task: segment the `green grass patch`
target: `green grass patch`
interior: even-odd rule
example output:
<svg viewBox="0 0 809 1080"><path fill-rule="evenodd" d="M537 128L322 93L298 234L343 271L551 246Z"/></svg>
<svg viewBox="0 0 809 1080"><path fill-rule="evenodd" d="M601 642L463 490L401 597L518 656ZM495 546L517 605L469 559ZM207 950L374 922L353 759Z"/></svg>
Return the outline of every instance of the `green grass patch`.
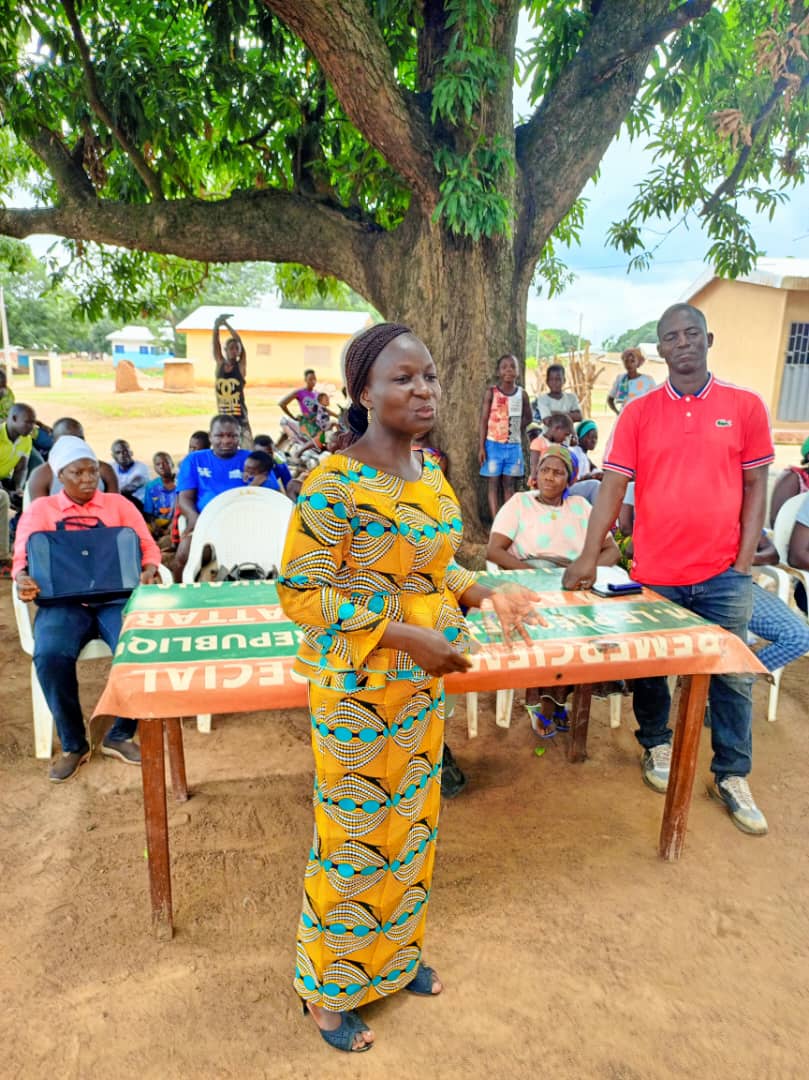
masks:
<svg viewBox="0 0 809 1080"><path fill-rule="evenodd" d="M90 404L84 401L85 409L96 416L107 418L124 418L128 419L197 416L210 416L213 408L210 404L196 404L179 401L161 399L160 401L128 404L126 401L110 403L101 402Z"/></svg>

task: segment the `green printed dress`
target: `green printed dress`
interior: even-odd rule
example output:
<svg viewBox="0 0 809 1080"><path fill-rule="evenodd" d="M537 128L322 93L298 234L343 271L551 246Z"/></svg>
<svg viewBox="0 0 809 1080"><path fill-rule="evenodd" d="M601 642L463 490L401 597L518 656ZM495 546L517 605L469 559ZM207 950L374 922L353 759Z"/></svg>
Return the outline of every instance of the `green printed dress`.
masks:
<svg viewBox="0 0 809 1080"><path fill-rule="evenodd" d="M463 531L457 498L437 464L425 454L421 479L411 483L342 455L334 455L310 475L303 488L288 532L278 592L285 613L300 625L304 634L295 669L308 679L315 771L313 799L316 825L305 876L294 985L301 998L336 1012L352 1009L402 989L414 978L420 959L437 837L445 696L441 681L424 673L405 652L378 646L388 622L397 620L437 629L462 650L468 643L466 625L457 601L476 579L453 562Z"/></svg>

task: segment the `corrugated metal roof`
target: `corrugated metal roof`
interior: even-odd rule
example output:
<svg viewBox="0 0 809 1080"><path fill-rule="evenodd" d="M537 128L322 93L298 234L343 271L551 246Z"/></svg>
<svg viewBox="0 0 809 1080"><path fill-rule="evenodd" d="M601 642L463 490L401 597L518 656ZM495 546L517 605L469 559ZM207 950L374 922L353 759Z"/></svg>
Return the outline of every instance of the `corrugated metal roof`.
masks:
<svg viewBox="0 0 809 1080"><path fill-rule="evenodd" d="M128 325L121 329L106 335L106 340L113 342L134 341L147 343L158 342L151 330L147 327Z"/></svg>
<svg viewBox="0 0 809 1080"><path fill-rule="evenodd" d="M793 258L763 258L758 260L754 269L748 275L740 275L736 280L746 283L772 288L804 291L809 289L809 259ZM681 298L682 302L687 302L718 277L712 269L708 269L688 288Z"/></svg>
<svg viewBox="0 0 809 1080"><path fill-rule="evenodd" d="M212 331L215 319L222 314L230 315L229 321L237 331L253 331L260 332L352 335L371 323L371 318L366 312L243 307L203 305L192 312L176 326L176 331L203 330Z"/></svg>

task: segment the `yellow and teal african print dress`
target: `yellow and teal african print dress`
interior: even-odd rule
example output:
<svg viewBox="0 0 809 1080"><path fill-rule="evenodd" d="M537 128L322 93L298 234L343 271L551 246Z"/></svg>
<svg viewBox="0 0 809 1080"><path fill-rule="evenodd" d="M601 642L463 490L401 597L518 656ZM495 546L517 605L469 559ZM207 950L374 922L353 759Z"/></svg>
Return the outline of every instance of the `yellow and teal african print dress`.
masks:
<svg viewBox="0 0 809 1080"><path fill-rule="evenodd" d="M467 645L467 627L456 600L475 582L475 575L457 566L453 560L463 531L457 498L437 464L425 455L421 480L410 483L342 455L334 455L310 475L303 488L288 532L278 592L285 613L302 627L302 638L295 669L308 679L314 758L314 837L305 874L303 908L298 930L294 988L302 998L336 1012L352 1009L402 989L414 978L420 959L437 837L445 696L441 681L415 666L409 654L377 644L391 619L436 629L462 649Z"/></svg>

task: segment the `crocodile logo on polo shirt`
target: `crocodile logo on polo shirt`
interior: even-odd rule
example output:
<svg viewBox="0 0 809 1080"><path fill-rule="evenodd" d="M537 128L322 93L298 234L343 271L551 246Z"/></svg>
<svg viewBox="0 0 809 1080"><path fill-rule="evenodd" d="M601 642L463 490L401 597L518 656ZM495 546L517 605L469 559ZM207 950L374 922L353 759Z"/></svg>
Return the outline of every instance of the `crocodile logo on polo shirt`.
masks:
<svg viewBox="0 0 809 1080"><path fill-rule="evenodd" d="M715 422L715 426L719 428L728 428L732 427L732 420L719 418Z"/></svg>

